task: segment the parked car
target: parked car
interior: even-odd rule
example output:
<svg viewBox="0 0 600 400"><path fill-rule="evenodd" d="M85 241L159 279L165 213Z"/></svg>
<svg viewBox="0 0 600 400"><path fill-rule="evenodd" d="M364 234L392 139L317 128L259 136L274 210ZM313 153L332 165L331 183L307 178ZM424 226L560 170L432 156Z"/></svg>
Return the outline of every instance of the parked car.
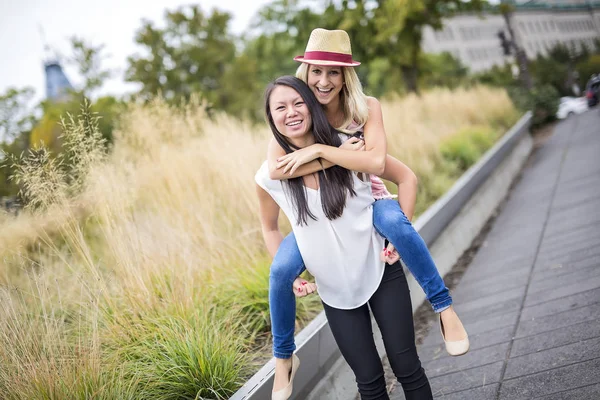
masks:
<svg viewBox="0 0 600 400"><path fill-rule="evenodd" d="M588 100L583 97L562 97L560 100L559 107L556 116L559 119L564 119L572 115L576 114L580 114L588 110Z"/></svg>
<svg viewBox="0 0 600 400"><path fill-rule="evenodd" d="M593 75L587 83L586 86L586 95L588 106L591 107L595 106L600 100L600 76Z"/></svg>

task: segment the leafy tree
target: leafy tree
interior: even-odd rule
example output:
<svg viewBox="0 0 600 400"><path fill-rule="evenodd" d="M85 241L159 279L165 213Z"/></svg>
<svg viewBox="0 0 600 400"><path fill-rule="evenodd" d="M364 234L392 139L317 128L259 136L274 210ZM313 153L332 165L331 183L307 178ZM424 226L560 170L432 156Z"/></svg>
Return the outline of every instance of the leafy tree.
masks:
<svg viewBox="0 0 600 400"><path fill-rule="evenodd" d="M529 61L523 48L517 44L516 37L513 28L513 24L512 24L515 7L512 1L502 1L497 10L502 14L504 20L508 31L510 45L514 51L516 60L519 70L519 78L524 88L528 91L532 89L533 83L529 70Z"/></svg>
<svg viewBox="0 0 600 400"><path fill-rule="evenodd" d="M95 100L95 101L91 106L91 112L93 112L95 117L98 117L98 130L103 138L105 143L109 145L113 143L113 132L116 126L116 124L120 115L126 108L126 103L112 96L104 96Z"/></svg>
<svg viewBox="0 0 600 400"><path fill-rule="evenodd" d="M224 108L226 99L220 95L224 82L225 73L234 60L236 51L234 39L228 31L228 26L232 16L228 13L215 10L208 16L197 6L183 6L174 11L167 11L165 15L166 27L162 30L146 20L136 34L135 41L145 49L146 55L135 55L128 58L129 66L125 77L128 81L141 83L142 87L140 94L143 98L148 99L160 93L166 98L175 101L189 98L193 93L198 93L218 108Z"/></svg>
<svg viewBox="0 0 600 400"><path fill-rule="evenodd" d="M27 106L30 102L34 94L33 88L28 87L21 89L9 88L4 94L0 94L0 142L5 141L10 142L23 132L30 130L35 121L35 117L32 111Z"/></svg>
<svg viewBox="0 0 600 400"><path fill-rule="evenodd" d="M11 156L16 156L27 149L31 129L35 122L36 118L33 110L28 107L35 91L31 88L20 89L10 88L5 93L0 95L0 197L17 195L18 189L17 185L9 179L13 172L11 164L9 160Z"/></svg>
<svg viewBox="0 0 600 400"><path fill-rule="evenodd" d="M12 175L12 170L10 162L10 156L15 156L21 154L14 148L14 144L10 144L5 142L0 142L0 198L7 196L12 196L16 195L18 191L18 187L8 178Z"/></svg>
<svg viewBox="0 0 600 400"><path fill-rule="evenodd" d="M582 88L584 88L587 82L592 74L600 74L600 54L590 56L587 60L584 60L577 64L576 69L577 67L582 84Z"/></svg>
<svg viewBox="0 0 600 400"><path fill-rule="evenodd" d="M513 76L510 64L506 64L502 66L494 65L491 69L477 73L472 76L472 81L494 86L503 87L515 86L516 84L515 78Z"/></svg>
<svg viewBox="0 0 600 400"><path fill-rule="evenodd" d="M533 113L532 122L534 126L538 126L550 121L554 120L559 104L559 92L551 85L534 86L531 90L521 87L514 87L508 88L508 93L516 106L523 111L531 110Z"/></svg>
<svg viewBox="0 0 600 400"><path fill-rule="evenodd" d="M69 101L57 102L46 100L41 103L43 114L41 119L32 130L28 147L32 149L38 149L42 147L49 149L55 155L59 154L61 149L61 142L60 138L62 130L60 126L61 117L69 113L74 115L78 112L80 105L84 100L83 96L74 93Z"/></svg>
<svg viewBox="0 0 600 400"><path fill-rule="evenodd" d="M537 85L550 85L554 87L561 96L568 96L573 95L573 84L578 82L580 87L584 87L587 80L594 69L594 63L589 61L595 56L590 56L590 51L584 46L580 48L570 47L560 43L549 49L547 56L539 55L536 60L531 63L530 68Z"/></svg>
<svg viewBox="0 0 600 400"><path fill-rule="evenodd" d="M367 36L361 35L367 43L364 44L368 59L383 57L387 58L394 69L399 68L407 90L418 92L418 77L421 70L422 53L421 46L423 29L427 26L437 30L443 27L443 18L447 18L464 11L480 11L485 3L481 0L464 1L460 0L370 0L364 2L364 9L373 15L366 22L359 17L343 22L359 30L358 25L368 28Z"/></svg>
<svg viewBox="0 0 600 400"><path fill-rule="evenodd" d="M535 79L537 85L552 85L562 96L571 95L571 89L567 84L567 78L569 74L569 67L570 61L567 57L567 62L562 62L560 59L555 57L551 54L546 57L539 55L537 59L530 64L530 69Z"/></svg>
<svg viewBox="0 0 600 400"><path fill-rule="evenodd" d="M250 57L246 54L240 54L226 70L223 76L223 81L219 96L218 103L222 105L223 109L232 115L249 119L255 121L262 120L264 111L262 101L262 94L266 85L257 79L259 72L259 62L254 58Z"/></svg>
<svg viewBox="0 0 600 400"><path fill-rule="evenodd" d="M69 114L74 115L78 114L84 101L91 104L90 109L99 119L99 129L106 143L112 143L112 133L116 119L123 108L123 103L111 96L100 97L94 103L89 99L93 93L102 87L106 80L112 76L113 71L103 68L102 63L107 58L103 52L105 45L95 46L81 38L71 36L72 55L68 58L68 62L75 65L83 80L82 86L73 90L66 100L60 101L45 100L40 105L43 112L41 119L34 127L29 138L29 148L36 149L43 147L49 149L52 155L57 156L62 150L62 142L60 137L62 133L61 120Z"/></svg>
<svg viewBox="0 0 600 400"><path fill-rule="evenodd" d="M83 39L75 36L70 38L72 49L72 56L68 62L76 65L79 73L84 79L83 87L79 90L84 96L89 97L96 90L102 87L105 81L113 75L111 69L102 69L102 63L106 56L102 53L104 49L105 45L94 46Z"/></svg>
<svg viewBox="0 0 600 400"><path fill-rule="evenodd" d="M422 31L427 25L435 29L442 29L442 19L453 15L458 12L481 10L485 2L481 0L464 1L456 0L329 0L316 12L312 11L316 6L310 7L304 3L292 0L280 0L264 8L260 15L259 25L280 32L287 32L298 49L303 49L311 30L315 27L346 30L351 38L354 56L363 62L366 67L358 70L364 83L375 89L375 95L379 95L392 89L383 80L399 81L394 77L400 75L408 91L418 91L418 75L420 71Z"/></svg>
<svg viewBox="0 0 600 400"><path fill-rule="evenodd" d="M600 54L600 38L594 38L593 41L593 45L592 54L596 55Z"/></svg>
<svg viewBox="0 0 600 400"><path fill-rule="evenodd" d="M55 155L59 154L62 149L62 141L60 137L63 131L61 124L61 120L66 118L68 114L73 115L79 115L82 108L82 104L88 100L80 94L73 94L70 100L65 102L58 102L46 101L42 102L43 115L39 122L31 132L29 143L29 147L34 149L44 147L48 149ZM125 109L125 103L111 96L105 96L97 99L94 103L90 103L89 110L94 116L98 118L98 130L103 138L104 143L108 144L112 143L112 133L119 115Z"/></svg>
<svg viewBox="0 0 600 400"><path fill-rule="evenodd" d="M438 54L423 54L420 63L422 70L419 82L419 86L426 87L441 86L454 88L466 82L468 73L468 68L463 65L458 59L448 52Z"/></svg>

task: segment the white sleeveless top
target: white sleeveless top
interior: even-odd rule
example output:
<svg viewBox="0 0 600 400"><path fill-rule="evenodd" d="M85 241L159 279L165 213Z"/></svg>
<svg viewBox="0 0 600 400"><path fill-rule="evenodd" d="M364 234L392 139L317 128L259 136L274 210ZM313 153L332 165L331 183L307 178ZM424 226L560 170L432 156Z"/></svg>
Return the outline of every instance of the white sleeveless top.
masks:
<svg viewBox="0 0 600 400"><path fill-rule="evenodd" d="M370 182L362 182L354 171L352 174L356 196L347 195L346 205L342 215L337 219L329 220L324 213L320 197L320 191L306 187L308 207L317 220L307 217L307 225L297 225L297 217L292 200L288 196L289 190L284 190L285 181L270 180L267 162L265 161L254 177L256 181L274 200L290 220L305 266L315 278L319 294L324 303L337 309L352 309L360 307L368 301L380 285L385 265L379 258L380 253L384 246L384 240L373 228L372 208L373 198L371 191Z"/></svg>

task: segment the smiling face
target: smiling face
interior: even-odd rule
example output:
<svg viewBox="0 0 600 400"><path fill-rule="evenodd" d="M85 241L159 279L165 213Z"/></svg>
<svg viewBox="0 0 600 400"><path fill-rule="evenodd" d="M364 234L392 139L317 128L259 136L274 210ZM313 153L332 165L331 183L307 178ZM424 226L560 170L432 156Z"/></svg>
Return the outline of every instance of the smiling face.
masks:
<svg viewBox="0 0 600 400"><path fill-rule="evenodd" d="M304 147L308 141L313 140L311 135L312 121L309 110L305 102L299 93L294 89L288 86L278 85L271 93L269 99L269 108L272 120L277 130L291 142L300 147Z"/></svg>
<svg viewBox="0 0 600 400"><path fill-rule="evenodd" d="M336 66L331 66L309 65L307 81L308 85L322 105L327 106L335 105L339 100L340 93L343 88L344 83L342 67Z"/></svg>

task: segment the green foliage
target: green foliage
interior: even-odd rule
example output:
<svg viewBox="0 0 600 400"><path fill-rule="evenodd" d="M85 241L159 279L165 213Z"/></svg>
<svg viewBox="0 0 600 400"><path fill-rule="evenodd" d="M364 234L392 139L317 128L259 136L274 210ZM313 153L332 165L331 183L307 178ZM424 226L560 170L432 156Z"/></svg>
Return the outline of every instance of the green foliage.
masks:
<svg viewBox="0 0 600 400"><path fill-rule="evenodd" d="M12 174L12 170L11 165L9 161L11 157L15 157L21 152L15 150L11 144L4 143L0 142L0 198L3 197L15 196L18 192L18 186L9 178Z"/></svg>
<svg viewBox="0 0 600 400"><path fill-rule="evenodd" d="M375 96L381 96L389 92L416 91L418 86L418 72L426 68L421 68L422 57L420 48L423 27L430 26L440 30L443 18L460 11L481 9L483 2L477 1L466 2L450 0L437 0L426 4L421 1L411 0L378 1L373 0L345 1L327 1L318 11L311 11L308 5L301 6L299 1L280 0L267 6L262 10L257 26L267 27L266 37L272 36L274 31L278 32L278 40L283 36L286 43L295 43L296 49L295 54L301 54L311 30L315 27L346 30L351 38L354 58L362 62L361 68L357 70L368 92ZM264 62L276 63L290 59L294 52L274 55L273 60ZM451 74L463 75L459 68L452 68ZM424 79L432 80L431 75Z"/></svg>
<svg viewBox="0 0 600 400"><path fill-rule="evenodd" d="M456 58L447 52L439 54L423 54L420 62L421 68L421 72L419 80L421 87L432 87L437 86L455 88L465 83L467 79L468 69Z"/></svg>
<svg viewBox="0 0 600 400"><path fill-rule="evenodd" d="M478 160L493 144L497 138L497 134L490 127L481 127L477 128L471 128L462 130L442 141L440 151L444 159L456 165L460 173L464 172Z"/></svg>
<svg viewBox="0 0 600 400"><path fill-rule="evenodd" d="M569 96L573 95L572 88L573 84L577 83L575 64L581 60L585 60L589 57L589 53L585 45L578 51L565 45L559 43L549 50L547 56L540 55L529 65L536 82L536 86L542 86L549 85L554 87L558 92L560 96Z"/></svg>
<svg viewBox="0 0 600 400"><path fill-rule="evenodd" d="M517 82L513 76L510 64L506 64L502 66L495 65L491 69L481 72L477 73L472 76L472 80L476 82L488 85L502 87L507 87L515 85Z"/></svg>
<svg viewBox="0 0 600 400"><path fill-rule="evenodd" d="M222 85L218 95L218 100L212 105L216 108L224 109L228 114L256 121L264 119L263 114L262 93L266 85L254 78L258 75L260 62L246 54L242 54L234 59L232 63L226 70L223 76Z"/></svg>
<svg viewBox="0 0 600 400"><path fill-rule="evenodd" d="M127 322L127 331L115 336L108 346L113 350L110 362L114 365L121 365L126 381L146 383L135 395L140 399L228 399L242 383L243 366L247 363L247 355L244 351L244 338L235 327L227 325L236 318L200 304L197 310L189 315L179 316L173 310L168 314L133 318Z"/></svg>
<svg viewBox="0 0 600 400"><path fill-rule="evenodd" d="M243 41L243 52L236 52L235 39L227 30L231 15L214 10L208 15L197 6L183 7L165 14L166 26L163 30L146 21L136 34L136 42L144 47L149 56L131 56L128 61L127 80L142 83L141 97L148 99L160 93L167 99L176 103L196 93L209 102L213 108L238 116L249 116L256 120L263 118L259 100L267 82L282 74L293 74L298 64L291 59L296 55L301 54L312 29L319 27L330 29L344 29L350 34L354 57L364 63L357 71L368 92L376 96L407 90L417 91L420 64L423 59L420 48L423 26L442 28L442 18L461 11L482 9L484 1L436 0L426 4L419 0L381 1L377 0L333 1L311 4L297 0L277 0L260 9L248 39ZM448 73L448 85L456 85L467 72L454 61L425 58L426 69L431 69L422 80L425 85L437 85L445 81L438 74Z"/></svg>
<svg viewBox="0 0 600 400"><path fill-rule="evenodd" d="M10 159L17 156L27 149L32 127L36 122L34 111L29 108L29 104L34 94L34 90L30 88L19 89L9 88L6 92L0 95L0 197L9 196L16 196L19 187L9 179L13 172L11 165Z"/></svg>
<svg viewBox="0 0 600 400"><path fill-rule="evenodd" d="M101 135L107 144L111 144L113 140L113 132L116 127L117 122L121 114L126 108L126 103L112 96L104 96L95 100L91 105L91 111L98 116L98 129Z"/></svg>
<svg viewBox="0 0 600 400"><path fill-rule="evenodd" d="M572 69L569 62L568 63L564 63L550 56L547 57L539 56L535 61L531 63L531 71L536 80L536 84L539 86L549 85L555 88L561 96L571 95L571 89L569 86L567 77L569 73L569 69Z"/></svg>
<svg viewBox="0 0 600 400"><path fill-rule="evenodd" d="M521 110L536 109L535 123L539 124L552 119L555 99L562 96L573 96L572 85L577 82L582 89L591 74L600 71L600 59L598 55L591 55L586 47L578 51L559 43L548 51L546 56L540 55L534 60L529 62L529 70L535 82L535 86L531 93L516 87L519 83L512 77L511 68L507 63L504 67L495 66L490 70L475 74L471 79L476 82L509 88L509 93L515 103ZM578 72L579 80L576 73Z"/></svg>
<svg viewBox="0 0 600 400"><path fill-rule="evenodd" d="M583 43L579 49L559 43L549 50L547 56L538 55L537 59L530 63L530 69L538 87L546 86L550 86L554 87L560 96L573 96L573 85L578 84L583 89L590 75L600 71L600 64L598 56L591 54L589 49Z"/></svg>
<svg viewBox="0 0 600 400"><path fill-rule="evenodd" d="M558 107L560 99L560 95L557 89L550 85L544 85L535 87L529 92L522 88L518 87L508 88L508 92L515 105L522 111L532 110L533 114L533 125L538 126L546 122L554 120Z"/></svg>
<svg viewBox="0 0 600 400"><path fill-rule="evenodd" d="M232 268L231 280L226 283L227 290L220 298L220 302L225 308L239 311L239 323L249 340L268 332L271 327L268 290L269 286L270 259L265 259L249 268L244 262L240 262L240 267ZM297 301L296 319L301 322L306 322L313 318L321 308L321 303L318 296L307 296Z"/></svg>
<svg viewBox="0 0 600 400"><path fill-rule="evenodd" d="M226 286L228 291L222 296L222 304L227 308L239 310L240 322L241 327L247 332L247 336L254 336L267 332L270 326L270 316L268 299L269 277L269 273L270 261L265 259L264 262L255 265L251 268L247 268L247 265L241 263L242 268L236 268L230 275L231 279Z"/></svg>
<svg viewBox="0 0 600 400"><path fill-rule="evenodd" d="M41 208L54 204L69 196L78 194L83 187L85 179L91 168L104 159L106 149L104 140L98 126L99 117L92 112L89 103L85 101L77 117L69 114L61 121L63 134L59 138L61 142L61 151L55 156L44 144L36 147L18 157L11 157L10 161L14 172L12 178L20 188L22 197L30 207Z"/></svg>
<svg viewBox="0 0 600 400"><path fill-rule="evenodd" d="M62 133L61 120L68 115L78 115L83 103L86 104L89 111L97 116L98 130L107 145L112 142L112 136L114 128L120 114L125 108L125 103L111 96L100 97L93 103L88 99L79 94L74 93L69 101L59 102L46 101L42 102L43 116L31 132L29 147L35 149L42 147L49 149L52 153L56 155L60 153L62 148L62 143L60 137Z"/></svg>
<svg viewBox="0 0 600 400"><path fill-rule="evenodd" d="M582 89L585 89L585 85L592 74L600 74L600 53L595 55L591 55L588 59L584 60L577 64L577 69L579 73L581 85Z"/></svg>
<svg viewBox="0 0 600 400"><path fill-rule="evenodd" d="M228 31L228 25L231 19L231 14L214 9L210 15L206 15L198 6L186 6L165 13L166 26L163 30L146 20L136 34L135 40L150 55L146 56L135 55L128 58L129 66L125 77L128 81L142 83L140 95L147 100L160 93L166 98L177 102L182 99L189 99L192 94L199 94L219 109L226 109L226 98L221 97L225 74L236 57L234 39Z"/></svg>
<svg viewBox="0 0 600 400"><path fill-rule="evenodd" d="M436 173L427 175L420 175L415 210L415 215L420 215L438 199L446 193L460 175L460 171L455 163L449 162L442 159L441 161L437 162Z"/></svg>
<svg viewBox="0 0 600 400"><path fill-rule="evenodd" d="M22 132L29 131L36 120L31 110L28 109L28 104L31 100L34 94L34 90L28 87L22 89L8 88L5 94L0 94L0 142L9 142L21 134Z"/></svg>
<svg viewBox="0 0 600 400"><path fill-rule="evenodd" d="M101 87L107 79L111 77L113 73L112 71L103 69L101 65L103 60L107 57L102 54L105 45L94 46L90 43L87 43L84 39L74 36L70 38L73 54L70 63L76 65L80 74L84 79L84 84L80 91L84 95L89 97L93 92Z"/></svg>

